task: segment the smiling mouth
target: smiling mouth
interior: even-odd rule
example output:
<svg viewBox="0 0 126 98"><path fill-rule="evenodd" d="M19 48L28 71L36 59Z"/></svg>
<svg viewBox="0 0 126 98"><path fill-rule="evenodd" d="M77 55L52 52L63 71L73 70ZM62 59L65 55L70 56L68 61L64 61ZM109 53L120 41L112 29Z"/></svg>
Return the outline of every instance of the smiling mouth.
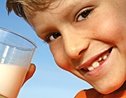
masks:
<svg viewBox="0 0 126 98"><path fill-rule="evenodd" d="M106 61L112 50L112 47L107 50L93 57L83 64L77 67L77 70L80 70L86 72L90 72L94 70L104 63Z"/></svg>

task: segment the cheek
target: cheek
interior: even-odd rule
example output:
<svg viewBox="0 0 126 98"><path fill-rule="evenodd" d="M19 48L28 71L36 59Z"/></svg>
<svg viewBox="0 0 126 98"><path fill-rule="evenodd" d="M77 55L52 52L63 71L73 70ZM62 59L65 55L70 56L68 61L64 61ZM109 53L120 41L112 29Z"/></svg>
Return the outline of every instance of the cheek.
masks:
<svg viewBox="0 0 126 98"><path fill-rule="evenodd" d="M113 46L117 48L119 53L120 53L122 59L125 64L126 62L125 63L126 55L126 26L124 22L120 22L123 20L115 19L117 20L109 19L104 22L100 22L102 23L101 25L97 27L97 33L98 31L97 36L97 38L102 41Z"/></svg>
<svg viewBox="0 0 126 98"><path fill-rule="evenodd" d="M103 41L107 43L109 43L115 45L119 45L120 43L120 45L124 43L125 41L126 43L126 28L125 24L121 23L121 20L115 19L108 19L106 20L104 22L104 20L99 23L100 25L99 24L96 28L96 32L99 32L96 34L97 38L98 38Z"/></svg>
<svg viewBox="0 0 126 98"><path fill-rule="evenodd" d="M67 71L72 72L73 68L74 70L73 66L70 65L69 60L65 54L65 52L62 44L61 43L59 44L60 43L56 43L52 45L51 44L50 49L53 55L55 61L58 66L62 69Z"/></svg>

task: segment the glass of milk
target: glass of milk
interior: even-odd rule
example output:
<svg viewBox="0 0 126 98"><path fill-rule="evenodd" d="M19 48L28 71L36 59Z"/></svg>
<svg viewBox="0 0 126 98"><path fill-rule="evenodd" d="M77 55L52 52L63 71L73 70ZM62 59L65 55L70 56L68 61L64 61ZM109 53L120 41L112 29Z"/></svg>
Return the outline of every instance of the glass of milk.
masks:
<svg viewBox="0 0 126 98"><path fill-rule="evenodd" d="M22 85L24 80L30 64L33 54L36 48L36 45L29 40L23 37L22 36L8 30L1 28L0 29L0 96L1 96L0 98L17 98L18 94L19 91Z"/></svg>

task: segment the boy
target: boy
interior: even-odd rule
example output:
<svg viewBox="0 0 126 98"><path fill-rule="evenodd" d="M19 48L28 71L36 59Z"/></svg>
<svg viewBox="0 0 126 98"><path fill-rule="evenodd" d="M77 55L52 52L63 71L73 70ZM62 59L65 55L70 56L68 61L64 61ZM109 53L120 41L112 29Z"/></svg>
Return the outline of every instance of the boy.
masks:
<svg viewBox="0 0 126 98"><path fill-rule="evenodd" d="M67 71L68 71L92 85L94 87L93 89L85 90L80 91L74 98L113 98L111 97L120 98L126 98L126 24L126 0L7 0L7 5L8 11L14 10L17 15L23 17L34 29L39 37L43 40L49 44L51 51L58 66ZM34 70L34 66L33 65L31 73L28 73L28 77L26 80L30 77Z"/></svg>

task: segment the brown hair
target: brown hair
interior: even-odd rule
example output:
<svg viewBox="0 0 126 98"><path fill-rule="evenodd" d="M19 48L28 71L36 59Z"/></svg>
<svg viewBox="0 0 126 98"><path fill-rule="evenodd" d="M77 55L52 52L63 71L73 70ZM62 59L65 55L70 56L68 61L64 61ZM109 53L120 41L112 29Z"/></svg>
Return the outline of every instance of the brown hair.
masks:
<svg viewBox="0 0 126 98"><path fill-rule="evenodd" d="M32 15L34 11L39 10L43 10L48 8L52 1L55 1L53 0L7 0L6 5L8 12L9 13L13 10L15 13L17 15L24 18L26 20L27 20L26 13L28 15Z"/></svg>

